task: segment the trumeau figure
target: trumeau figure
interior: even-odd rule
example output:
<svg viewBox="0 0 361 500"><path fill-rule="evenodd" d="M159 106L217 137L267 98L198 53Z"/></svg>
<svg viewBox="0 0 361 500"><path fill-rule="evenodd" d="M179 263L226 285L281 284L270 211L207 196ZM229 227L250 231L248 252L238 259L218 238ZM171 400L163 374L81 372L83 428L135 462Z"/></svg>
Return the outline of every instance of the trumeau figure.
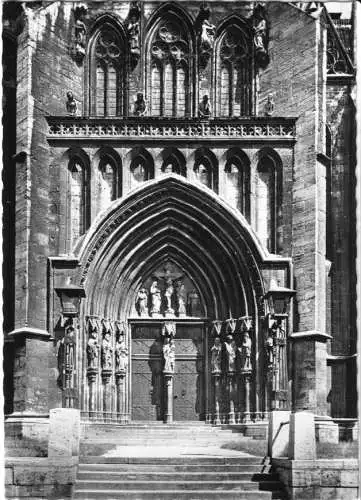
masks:
<svg viewBox="0 0 361 500"><path fill-rule="evenodd" d="M211 349L211 372L214 373L220 373L221 371L221 356L222 348L221 341L219 337L215 337L214 342L214 344Z"/></svg>
<svg viewBox="0 0 361 500"><path fill-rule="evenodd" d="M241 347L239 347L241 365L240 367L242 372L247 372L252 371L251 358L252 342L248 333L248 332L243 333L243 338L242 342Z"/></svg>
<svg viewBox="0 0 361 500"><path fill-rule="evenodd" d="M153 278L153 280L152 284L150 288L151 300L151 315L160 314L161 302L161 291L158 286L158 280L157 278Z"/></svg>
<svg viewBox="0 0 361 500"><path fill-rule="evenodd" d="M229 372L235 372L236 370L236 345L232 335L227 335L225 345L224 343L225 348L226 358L226 371Z"/></svg>
<svg viewBox="0 0 361 500"><path fill-rule="evenodd" d="M77 111L77 105L72 92L70 91L67 92L67 97L66 108L69 115L75 116Z"/></svg>
<svg viewBox="0 0 361 500"><path fill-rule="evenodd" d="M143 286L139 291L137 297L136 303L138 314L142 317L146 317L149 315L148 312L148 306L147 308L148 300L148 294L145 288Z"/></svg>
<svg viewBox="0 0 361 500"><path fill-rule="evenodd" d="M208 95L204 95L199 105L199 116L202 117L209 117L211 114L211 108Z"/></svg>
<svg viewBox="0 0 361 500"><path fill-rule="evenodd" d="M96 369L98 366L99 349L100 347L98 343L98 335L96 327L92 328L89 335L89 339L87 345L87 354L88 368L91 368Z"/></svg>
<svg viewBox="0 0 361 500"><path fill-rule="evenodd" d="M178 316L185 316L186 314L186 295L185 286L183 282L178 280L176 292L177 296L177 308Z"/></svg>
<svg viewBox="0 0 361 500"><path fill-rule="evenodd" d="M164 340L163 350L164 364L164 372L168 372L172 373L174 372L175 362L175 343L173 338L165 337Z"/></svg>
<svg viewBox="0 0 361 500"><path fill-rule="evenodd" d="M144 98L143 93L137 93L137 98L134 103L134 115L139 116L143 116L146 114L147 110L147 104Z"/></svg>
<svg viewBox="0 0 361 500"><path fill-rule="evenodd" d="M123 335L119 335L115 348L115 365L116 372L124 372L127 370L128 364L128 351L125 340L125 336L122 334Z"/></svg>
<svg viewBox="0 0 361 500"><path fill-rule="evenodd" d="M111 340L111 336L110 332L106 332L103 339L101 353L101 364L103 369L108 370L112 368L112 358L113 350Z"/></svg>

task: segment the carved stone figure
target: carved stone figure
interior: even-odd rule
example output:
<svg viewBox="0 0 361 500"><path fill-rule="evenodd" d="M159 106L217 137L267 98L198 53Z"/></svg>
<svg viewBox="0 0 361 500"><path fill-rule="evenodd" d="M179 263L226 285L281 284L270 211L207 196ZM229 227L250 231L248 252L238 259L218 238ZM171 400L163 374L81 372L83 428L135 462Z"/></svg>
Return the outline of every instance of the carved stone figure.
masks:
<svg viewBox="0 0 361 500"><path fill-rule="evenodd" d="M59 374L59 383L62 388L71 387L72 375L74 370L75 364L75 350L76 346L75 333L75 328L70 324L65 330L65 334L63 338L58 342L57 349L58 366Z"/></svg>
<svg viewBox="0 0 361 500"><path fill-rule="evenodd" d="M66 107L67 111L70 115L75 116L77 111L77 105L72 92L68 90L67 94L67 98Z"/></svg>
<svg viewBox="0 0 361 500"><path fill-rule="evenodd" d="M96 327L92 328L89 334L89 339L87 345L87 354L88 368L93 369L97 369L98 367L99 347L100 347L98 343L98 333Z"/></svg>
<svg viewBox="0 0 361 500"><path fill-rule="evenodd" d="M215 32L215 25L211 24L208 19L204 19L203 24L202 22L201 43L201 48L204 50L210 50L213 48Z"/></svg>
<svg viewBox="0 0 361 500"><path fill-rule="evenodd" d="M153 315L160 314L161 302L161 291L158 286L158 279L154 277L152 284L150 288L151 300L151 315Z"/></svg>
<svg viewBox="0 0 361 500"><path fill-rule="evenodd" d="M273 366L274 358L274 352L273 354L274 344L273 335L271 334L269 334L265 342L265 346L266 350L268 367L270 368Z"/></svg>
<svg viewBox="0 0 361 500"><path fill-rule="evenodd" d="M86 26L84 22L84 16L86 12L87 8L84 4L74 9L74 16L75 20L74 31L74 43L72 53L73 58L80 63L84 59L86 51Z"/></svg>
<svg viewBox="0 0 361 500"><path fill-rule="evenodd" d="M186 297L185 284L178 280L176 292L177 296L177 308L178 316L181 317L186 315Z"/></svg>
<svg viewBox="0 0 361 500"><path fill-rule="evenodd" d="M137 93L137 98L135 102L134 103L134 115L139 116L144 116L147 110L147 104L144 98L143 93Z"/></svg>
<svg viewBox="0 0 361 500"><path fill-rule="evenodd" d="M253 21L254 25L253 29L254 35L253 37L256 56L256 58L259 64L263 65L268 63L267 30L268 29L266 16L265 9L262 5L258 4L255 8L253 16Z"/></svg>
<svg viewBox="0 0 361 500"><path fill-rule="evenodd" d="M133 2L132 6L129 13L127 30L131 55L133 64L137 62L140 56L140 13L139 8L137 2Z"/></svg>
<svg viewBox="0 0 361 500"><path fill-rule="evenodd" d="M200 65L204 68L207 64L213 49L215 33L215 25L211 24L209 20L210 15L210 11L208 7L201 6L199 13L196 20L196 29L198 33L199 39L199 53Z"/></svg>
<svg viewBox="0 0 361 500"><path fill-rule="evenodd" d="M227 335L225 345L224 343L225 348L226 360L226 371L229 372L235 372L236 370L236 345L232 335Z"/></svg>
<svg viewBox="0 0 361 500"><path fill-rule="evenodd" d="M166 313L174 314L174 310L172 307L172 298L174 291L173 283L171 278L167 278L166 283L166 287L164 292L164 296L166 301Z"/></svg>
<svg viewBox="0 0 361 500"><path fill-rule="evenodd" d="M174 373L175 363L175 343L173 339L174 338L165 337L164 340L163 350L164 364L164 372L167 372Z"/></svg>
<svg viewBox="0 0 361 500"><path fill-rule="evenodd" d="M142 317L146 317L149 315L148 312L148 306L147 308L148 302L148 294L145 288L143 286L139 291L137 297L136 304L138 312L138 314Z"/></svg>
<svg viewBox="0 0 361 500"><path fill-rule="evenodd" d="M119 335L115 348L115 366L116 372L126 372L128 365L128 348L127 348L124 335Z"/></svg>
<svg viewBox="0 0 361 500"><path fill-rule="evenodd" d="M265 106L265 115L268 116L272 116L272 115L274 111L274 104L273 95L271 94L269 94Z"/></svg>
<svg viewBox="0 0 361 500"><path fill-rule="evenodd" d="M220 373L221 371L221 356L222 348L221 341L219 337L215 337L214 342L214 344L211 349L211 369L212 373Z"/></svg>
<svg viewBox="0 0 361 500"><path fill-rule="evenodd" d="M109 332L105 332L102 344L101 353L101 361L102 369L106 370L110 370L112 367L112 358L113 350L111 340L111 333Z"/></svg>
<svg viewBox="0 0 361 500"><path fill-rule="evenodd" d="M248 372L252 371L251 358L252 342L248 333L249 332L245 332L243 335L242 345L239 349L240 355L240 367L242 372Z"/></svg>
<svg viewBox="0 0 361 500"><path fill-rule="evenodd" d="M201 307L199 295L195 289L194 289L189 293L188 294L187 300L188 312L189 316L193 316L198 317L196 316L201 316Z"/></svg>
<svg viewBox="0 0 361 500"><path fill-rule="evenodd" d="M199 116L202 117L209 117L211 114L211 108L208 95L204 95L199 105Z"/></svg>

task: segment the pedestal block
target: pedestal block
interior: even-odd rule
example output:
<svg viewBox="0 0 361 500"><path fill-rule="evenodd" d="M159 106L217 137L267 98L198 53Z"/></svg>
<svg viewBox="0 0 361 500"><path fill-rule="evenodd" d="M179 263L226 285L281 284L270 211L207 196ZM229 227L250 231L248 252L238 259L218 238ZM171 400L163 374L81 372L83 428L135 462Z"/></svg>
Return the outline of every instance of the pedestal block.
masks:
<svg viewBox="0 0 361 500"><path fill-rule="evenodd" d="M299 411L300 412L291 413L290 418L290 431L289 454L289 458L293 460L315 460L316 456L315 424L314 420L314 416L311 412Z"/></svg>
<svg viewBox="0 0 361 500"><path fill-rule="evenodd" d="M269 413L269 417L268 448L268 455L273 458L282 457L288 457L289 451L289 431L290 415L290 411L284 410L274 410Z"/></svg>
<svg viewBox="0 0 361 500"><path fill-rule="evenodd" d="M60 408L50 409L49 429L48 457L69 457L79 455L80 425L80 411L76 409Z"/></svg>

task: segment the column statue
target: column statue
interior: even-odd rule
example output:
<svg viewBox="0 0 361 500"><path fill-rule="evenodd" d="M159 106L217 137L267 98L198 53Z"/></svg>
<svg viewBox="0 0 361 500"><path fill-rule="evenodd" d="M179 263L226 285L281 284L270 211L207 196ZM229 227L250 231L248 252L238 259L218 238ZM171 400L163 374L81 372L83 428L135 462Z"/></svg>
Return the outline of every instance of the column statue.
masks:
<svg viewBox="0 0 361 500"><path fill-rule="evenodd" d="M126 372L128 367L128 349L126 345L124 334L120 334L118 338L115 348L115 371L118 372Z"/></svg>
<svg viewBox="0 0 361 500"><path fill-rule="evenodd" d="M240 365L241 372L252 372L251 358L252 342L248 333L248 332L243 333L243 338L241 346L239 349L240 355Z"/></svg>
<svg viewBox="0 0 361 500"><path fill-rule="evenodd" d="M98 368L98 364L99 350L100 347L98 343L98 333L96 327L92 328L89 334L89 339L87 345L87 354L88 368L91 369L96 369Z"/></svg>
<svg viewBox="0 0 361 500"><path fill-rule="evenodd" d="M221 371L221 357L222 347L220 339L220 337L215 337L214 342L214 344L211 349L211 371L213 374L222 372Z"/></svg>
<svg viewBox="0 0 361 500"><path fill-rule="evenodd" d="M112 358L113 352L113 350L111 340L111 333L107 330L104 335L104 336L101 349L101 361L102 369L105 370L111 370L113 362Z"/></svg>
<svg viewBox="0 0 361 500"><path fill-rule="evenodd" d="M235 372L236 370L236 345L232 335L227 335L225 345L224 343L225 348L226 358L226 371L229 372Z"/></svg>

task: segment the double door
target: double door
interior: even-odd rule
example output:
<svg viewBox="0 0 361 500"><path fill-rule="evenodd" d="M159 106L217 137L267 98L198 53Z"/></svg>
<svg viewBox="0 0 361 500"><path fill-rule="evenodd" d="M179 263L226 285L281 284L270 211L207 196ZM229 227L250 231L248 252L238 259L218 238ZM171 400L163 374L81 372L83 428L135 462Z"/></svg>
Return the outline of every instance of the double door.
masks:
<svg viewBox="0 0 361 500"><path fill-rule="evenodd" d="M164 419L166 401L165 394L163 369L164 364L162 351L163 347L162 324L158 321L145 323L135 322L131 324L131 416L132 420L153 421ZM203 323L177 323L176 328L175 345L176 351L173 381L173 417L175 421L190 420L204 420L206 401L206 392L205 339Z"/></svg>

